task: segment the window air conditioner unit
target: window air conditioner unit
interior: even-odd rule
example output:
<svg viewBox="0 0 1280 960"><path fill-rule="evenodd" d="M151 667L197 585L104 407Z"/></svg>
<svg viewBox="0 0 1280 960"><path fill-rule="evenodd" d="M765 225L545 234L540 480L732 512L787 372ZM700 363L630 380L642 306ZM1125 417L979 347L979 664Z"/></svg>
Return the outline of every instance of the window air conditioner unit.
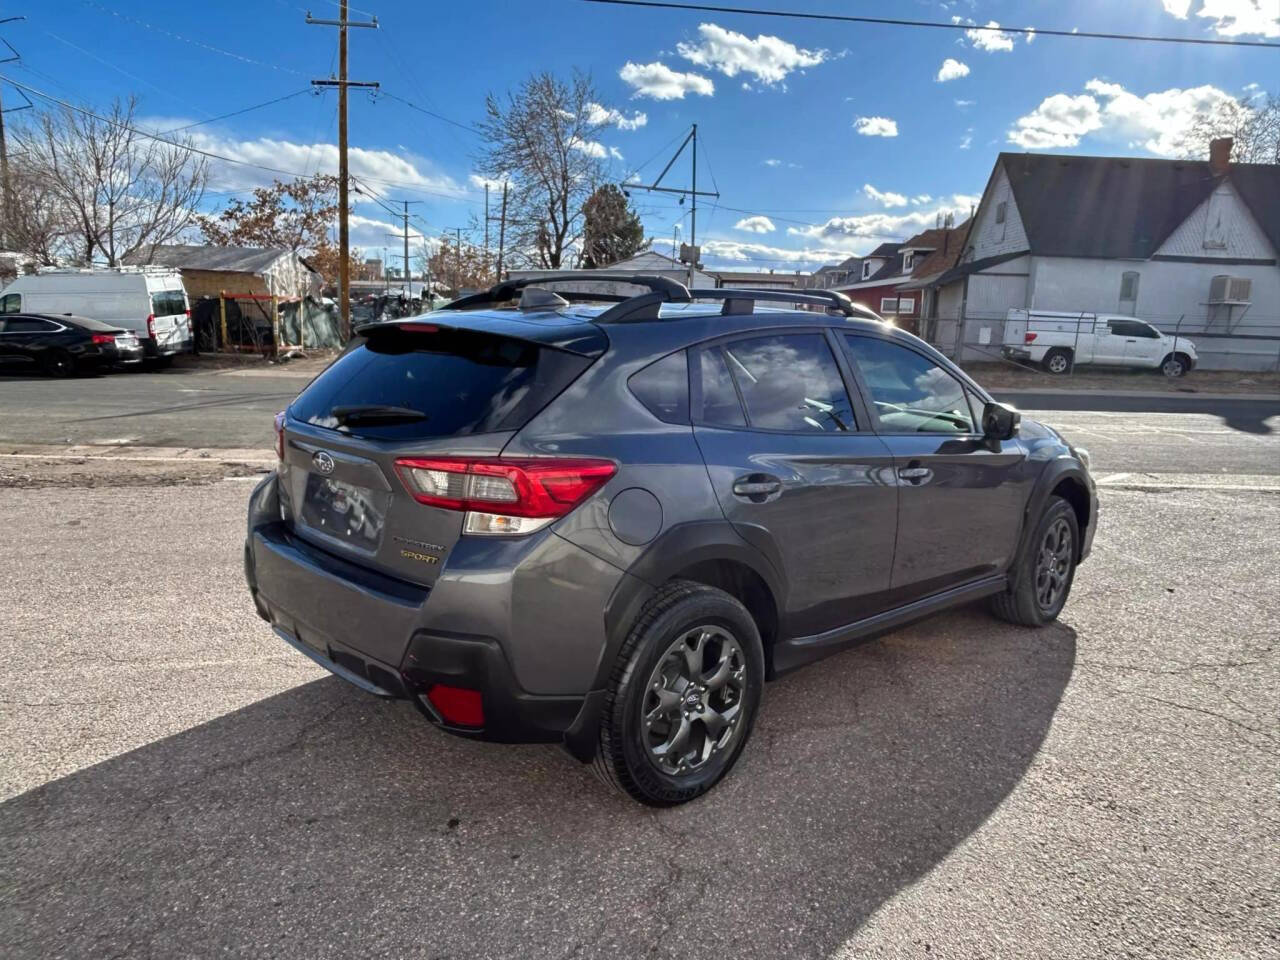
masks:
<svg viewBox="0 0 1280 960"><path fill-rule="evenodd" d="M1221 275L1212 277L1209 304L1249 304L1251 295L1251 279Z"/></svg>

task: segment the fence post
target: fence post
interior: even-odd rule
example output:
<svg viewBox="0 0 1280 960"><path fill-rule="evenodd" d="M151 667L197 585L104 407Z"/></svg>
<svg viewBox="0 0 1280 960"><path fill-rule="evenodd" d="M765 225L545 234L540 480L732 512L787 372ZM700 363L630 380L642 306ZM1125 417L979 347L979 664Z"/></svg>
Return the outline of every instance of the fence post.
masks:
<svg viewBox="0 0 1280 960"><path fill-rule="evenodd" d="M1070 369L1070 375L1074 378L1074 372L1078 355L1078 350L1080 327L1083 321L1083 311L1077 319ZM1095 337L1095 352L1096 346L1097 321L1095 315L1094 324L1094 328L1092 332Z"/></svg>
<svg viewBox="0 0 1280 960"><path fill-rule="evenodd" d="M220 291L219 299L220 303L220 326L221 334L220 349L224 352L228 350L228 339L227 328L225 291Z"/></svg>
<svg viewBox="0 0 1280 960"><path fill-rule="evenodd" d="M280 353L280 329L278 305L278 298L273 294L271 298L272 318L272 329L273 337L272 344L274 354L278 357Z"/></svg>

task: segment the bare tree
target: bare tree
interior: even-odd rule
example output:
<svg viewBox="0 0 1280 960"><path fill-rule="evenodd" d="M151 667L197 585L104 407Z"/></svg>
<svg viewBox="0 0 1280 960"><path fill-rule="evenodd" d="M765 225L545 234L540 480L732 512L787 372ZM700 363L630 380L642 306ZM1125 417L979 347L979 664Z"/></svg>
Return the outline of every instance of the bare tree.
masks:
<svg viewBox="0 0 1280 960"><path fill-rule="evenodd" d="M147 260L151 246L172 241L192 225L208 179L208 160L190 150L190 141L165 142L138 131L135 126L136 98L115 101L110 111L101 117L67 106L42 114L34 125L20 132L20 145L33 169L44 177L68 224L64 237L73 259L86 264L99 261L115 266L136 254Z"/></svg>
<svg viewBox="0 0 1280 960"><path fill-rule="evenodd" d="M1204 159L1208 154L1210 140L1221 137L1230 137L1234 140L1232 157L1237 163L1280 164L1280 94L1259 94L1243 100L1233 98L1223 101L1213 111L1198 114L1181 139L1179 152L1185 159Z"/></svg>
<svg viewBox="0 0 1280 960"><path fill-rule="evenodd" d="M56 265L70 226L64 207L48 180L37 167L31 164L27 156L21 155L10 161L9 178L10 200L8 206L8 220L4 226L5 240L9 248L23 255L23 262L44 266Z"/></svg>
<svg viewBox="0 0 1280 960"><path fill-rule="evenodd" d="M542 268L555 269L567 265L568 254L582 239L584 202L605 178L607 150L596 139L604 125L589 118L600 112L589 108L600 100L588 75L576 72L568 83L547 72L529 77L516 92L500 97L491 92L486 98L486 116L479 126L487 144L477 160L483 174L511 182L507 240L510 252Z"/></svg>

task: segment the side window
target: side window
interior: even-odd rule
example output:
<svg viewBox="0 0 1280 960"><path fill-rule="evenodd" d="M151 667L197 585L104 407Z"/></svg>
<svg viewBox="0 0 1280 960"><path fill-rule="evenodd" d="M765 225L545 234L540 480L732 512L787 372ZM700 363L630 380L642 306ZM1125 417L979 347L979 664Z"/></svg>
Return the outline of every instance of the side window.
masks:
<svg viewBox="0 0 1280 960"><path fill-rule="evenodd" d="M701 408L699 421L712 425L736 427L746 426L746 420L735 387L722 351L720 347L712 347L699 350L700 362Z"/></svg>
<svg viewBox="0 0 1280 960"><path fill-rule="evenodd" d="M1161 335L1157 330L1150 325L1142 322L1135 322L1134 325L1136 329L1136 335L1140 337L1151 339L1159 339Z"/></svg>
<svg viewBox="0 0 1280 960"><path fill-rule="evenodd" d="M940 366L912 350L879 338L846 335L845 340L869 390L880 421L881 431L887 433L973 433L978 431L966 392L959 380Z"/></svg>
<svg viewBox="0 0 1280 960"><path fill-rule="evenodd" d="M9 314L21 312L21 294L14 293L4 295L0 300L0 314Z"/></svg>
<svg viewBox="0 0 1280 960"><path fill-rule="evenodd" d="M628 383L631 392L657 418L669 423L689 424L689 405L687 361L685 351L681 350L653 363L630 377Z"/></svg>
<svg viewBox="0 0 1280 960"><path fill-rule="evenodd" d="M14 318L6 321L5 332L11 333L22 332L46 332L56 330L58 326L53 323L36 318Z"/></svg>
<svg viewBox="0 0 1280 960"><path fill-rule="evenodd" d="M755 428L796 432L836 432L856 429L852 408L835 360L825 338L820 333L774 335L734 341L724 345L722 349L745 405L749 425Z"/></svg>

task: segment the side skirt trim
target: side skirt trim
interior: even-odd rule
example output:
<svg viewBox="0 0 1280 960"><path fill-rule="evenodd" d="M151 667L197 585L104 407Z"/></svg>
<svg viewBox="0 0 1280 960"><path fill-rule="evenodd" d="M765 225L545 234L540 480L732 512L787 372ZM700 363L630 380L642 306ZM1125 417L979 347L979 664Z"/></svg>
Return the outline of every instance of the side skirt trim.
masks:
<svg viewBox="0 0 1280 960"><path fill-rule="evenodd" d="M780 674L815 661L861 640L884 633L948 608L995 594L1007 589L1008 579L1006 575L1000 574L957 587L879 614L814 635L798 637L779 641L773 649L774 670Z"/></svg>

